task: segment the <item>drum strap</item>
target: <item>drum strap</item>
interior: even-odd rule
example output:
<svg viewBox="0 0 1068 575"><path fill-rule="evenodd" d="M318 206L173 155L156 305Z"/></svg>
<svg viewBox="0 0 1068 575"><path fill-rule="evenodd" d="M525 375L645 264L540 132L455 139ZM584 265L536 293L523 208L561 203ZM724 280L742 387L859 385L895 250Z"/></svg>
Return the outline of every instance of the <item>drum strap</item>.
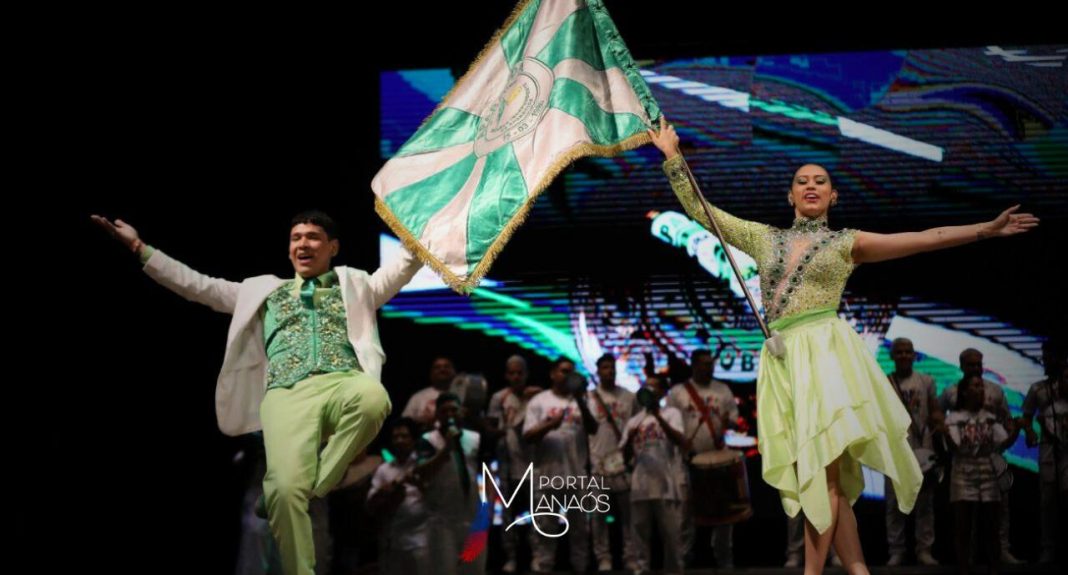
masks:
<svg viewBox="0 0 1068 575"><path fill-rule="evenodd" d="M597 390L595 387L593 395L598 404L605 415L606 419L611 426L616 436L617 441L621 439L622 435L619 428L612 415L612 413L608 408L601 395L598 388Z"/></svg>
<svg viewBox="0 0 1068 575"><path fill-rule="evenodd" d="M895 373L891 373L887 376L893 388L899 399L909 413L910 422L909 431L913 434L919 437L923 437L926 426L923 428L919 428L914 420L913 420L910 406L907 402L901 389Z"/></svg>
<svg viewBox="0 0 1068 575"><path fill-rule="evenodd" d="M719 449L723 447L723 438L716 433L709 408L697 391L692 382L688 381L683 385L690 395L690 399L701 413L701 420L698 424L693 433L688 439L690 442L695 437L702 424L706 425L715 442L716 448Z"/></svg>

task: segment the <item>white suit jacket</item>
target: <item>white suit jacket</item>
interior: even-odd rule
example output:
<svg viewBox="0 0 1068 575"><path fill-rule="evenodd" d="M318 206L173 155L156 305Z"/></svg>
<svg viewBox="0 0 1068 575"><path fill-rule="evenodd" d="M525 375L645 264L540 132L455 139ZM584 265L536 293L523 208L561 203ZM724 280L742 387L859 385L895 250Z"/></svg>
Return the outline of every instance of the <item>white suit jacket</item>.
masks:
<svg viewBox="0 0 1068 575"><path fill-rule="evenodd" d="M234 436L261 430L259 408L266 391L267 360L264 339L264 326L259 311L270 294L284 283L283 279L269 275L252 277L239 282L209 277L194 270L156 249L144 265L145 273L160 284L188 300L206 305L217 311L232 315L223 363L218 377L216 391L216 411L219 428L225 434ZM407 250L401 250L403 256L370 274L362 270L340 266L336 268L346 313L348 336L363 371L380 381L385 355L379 340L376 319L376 310L390 300L422 266Z"/></svg>

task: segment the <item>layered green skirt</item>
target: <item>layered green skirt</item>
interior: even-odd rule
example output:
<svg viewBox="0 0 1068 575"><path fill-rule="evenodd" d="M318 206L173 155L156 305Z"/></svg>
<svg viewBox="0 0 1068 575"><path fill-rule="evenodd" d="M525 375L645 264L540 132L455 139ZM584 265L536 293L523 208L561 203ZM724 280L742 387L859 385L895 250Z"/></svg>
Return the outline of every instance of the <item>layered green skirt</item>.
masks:
<svg viewBox="0 0 1068 575"><path fill-rule="evenodd" d="M839 485L852 506L863 490L862 464L885 474L892 481L902 513L911 511L922 483L922 473L906 438L911 418L867 346L850 325L838 317L834 309L816 309L776 320L768 326L780 332L787 353L781 358L773 357L765 345L761 352L757 383L758 418L763 480L779 490L785 511L793 518L800 510L821 534L831 525L825 468L839 457Z"/></svg>

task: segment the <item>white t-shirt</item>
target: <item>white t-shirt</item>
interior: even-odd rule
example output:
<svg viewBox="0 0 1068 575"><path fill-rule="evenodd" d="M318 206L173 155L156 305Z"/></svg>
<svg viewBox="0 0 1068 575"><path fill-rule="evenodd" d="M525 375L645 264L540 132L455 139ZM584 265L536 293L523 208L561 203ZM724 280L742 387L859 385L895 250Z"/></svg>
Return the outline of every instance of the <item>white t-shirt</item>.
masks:
<svg viewBox="0 0 1068 575"><path fill-rule="evenodd" d="M389 541L391 549L408 550L422 548L428 544L426 523L429 515L422 493L418 488L410 483L402 483L405 495L401 504L389 517L385 518L384 527L380 535ZM380 464L373 475L368 500L381 490L383 486L399 479L414 469L417 462L416 457L413 452L406 462L397 461Z"/></svg>
<svg viewBox="0 0 1068 575"><path fill-rule="evenodd" d="M536 476L585 476L588 451L581 411L575 399L571 397L561 398L551 390L545 390L532 398L528 404L523 426L524 433L562 413L564 417L562 424L556 429L549 431L534 447L532 454Z"/></svg>
<svg viewBox="0 0 1068 575"><path fill-rule="evenodd" d="M1050 467L1056 460L1053 436L1060 435L1062 448L1068 443L1065 439L1068 435L1068 412L1065 408L1066 398L1061 398L1055 382L1051 384L1047 379L1031 385L1025 397L1022 408L1023 414L1035 416L1041 430L1039 450L1039 463Z"/></svg>
<svg viewBox="0 0 1068 575"><path fill-rule="evenodd" d="M632 501L645 500L683 500L683 491L686 487L682 455L655 417L643 408L627 422L620 445L622 448L630 439L635 455L635 464L631 478L631 486L630 497ZM683 418L679 410L673 407L665 407L660 410L663 419L675 430L683 433Z"/></svg>
<svg viewBox="0 0 1068 575"><path fill-rule="evenodd" d="M402 413L402 417L412 418L424 426L430 426L435 422L436 408L436 401L442 391L432 386L428 386L413 394L407 403ZM461 404L466 404L469 392L475 397L484 397L484 389L476 391L470 387L476 385L484 386L486 381L479 376L460 373L451 381L448 391L455 394L460 398ZM482 406L478 406L479 412Z"/></svg>
<svg viewBox="0 0 1068 575"><path fill-rule="evenodd" d="M490 400L488 410L488 416L497 418L499 426L505 431L499 456L507 460L500 462L507 476L514 479L518 479L522 477L526 470L530 461L529 447L522 441L521 428L524 421L528 402L519 397L507 387L495 393Z"/></svg>
<svg viewBox="0 0 1068 575"><path fill-rule="evenodd" d="M429 479L424 493L428 508L435 517L449 521L469 521L474 518L480 502L477 481L478 476L482 471L478 456L481 435L474 431L461 429L460 443L467 474L468 487L465 495L462 478L455 451ZM420 445L417 449L420 462L424 462L445 447L446 438L436 429L424 434Z"/></svg>
<svg viewBox="0 0 1068 575"><path fill-rule="evenodd" d="M599 476L609 475L603 466L604 459L611 454L619 451L619 443L621 435L617 435L616 429L622 434L625 424L634 413L636 407L635 394L618 386L609 391L599 386L587 393L587 407L598 423L598 429L596 433L589 436L590 444L590 457L593 474ZM600 397L609 413L605 412L595 394ZM609 415L615 423L615 430L609 422Z"/></svg>
<svg viewBox="0 0 1068 575"><path fill-rule="evenodd" d="M684 384L676 384L669 390L667 403L681 412L684 425L684 434L686 438L692 438L692 448L694 452L699 453L727 448L722 445L722 438L726 431L724 424L724 415L729 422L738 420L739 412L734 395L726 384L713 380L706 387L691 381L699 396L708 408L717 437L713 437L706 423L702 422L702 412L698 405L694 403Z"/></svg>
<svg viewBox="0 0 1068 575"><path fill-rule="evenodd" d="M992 381L983 378L984 390L984 402L983 409L996 416L999 422L1006 423L1011 417L1003 387ZM949 414L956 409L958 384L952 384L944 389L940 397L940 402L944 413Z"/></svg>
<svg viewBox="0 0 1068 575"><path fill-rule="evenodd" d="M436 411L436 400L442 391L432 386L423 389L415 393L408 401L402 413L402 417L411 418L425 426L430 425L434 422Z"/></svg>
<svg viewBox="0 0 1068 575"><path fill-rule="evenodd" d="M898 380L893 373L888 376L892 383L896 383L900 391L902 401L912 417L913 424L910 428L908 438L910 446L914 449L932 447L932 435L928 427L931 406L937 401L937 394L935 382L929 374L913 371L908 378Z"/></svg>
<svg viewBox="0 0 1068 575"><path fill-rule="evenodd" d="M1008 433L993 414L983 409L976 413L963 410L953 412L946 419L949 436L955 448L955 455L956 459L965 458L983 458L1000 451L996 448L1008 438Z"/></svg>

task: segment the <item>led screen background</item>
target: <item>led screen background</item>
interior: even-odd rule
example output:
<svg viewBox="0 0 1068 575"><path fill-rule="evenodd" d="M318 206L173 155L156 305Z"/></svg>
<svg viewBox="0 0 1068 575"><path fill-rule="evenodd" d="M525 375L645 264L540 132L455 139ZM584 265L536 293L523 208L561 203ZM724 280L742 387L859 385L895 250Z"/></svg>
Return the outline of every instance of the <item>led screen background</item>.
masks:
<svg viewBox="0 0 1068 575"><path fill-rule="evenodd" d="M736 215L782 226L790 223L784 200L792 170L807 162L828 167L842 199L832 213L832 226L887 231L981 220L1024 197L1029 211L1063 218L1068 177L1068 76L1064 71L1065 47L1049 45L813 54L713 57L642 63L643 72L664 112L678 128L686 157L708 198ZM591 374L600 353L615 352L622 385L636 388L649 364L657 371L669 371L698 346L721 350L716 376L731 383L744 408L751 401L761 338L758 326L724 260L721 244L682 213L661 171L659 151L647 146L615 158L580 160L539 199L525 226L538 241L556 234L571 239L566 257L521 247L526 263L520 274L502 258L504 278L488 282L470 298L456 296L429 277L388 304L384 316L428 324L446 324L510 342L543 357L572 356ZM1042 377L1039 336L982 307L900 290L890 293L850 286L840 311L868 343L884 369L890 372L889 341L898 335L912 338L920 355L916 368L934 375L940 390L960 378L956 355L967 346L984 351L987 377L1003 385L1013 411L1017 413L1028 386ZM381 74L381 155L390 158L456 82L451 70L388 71ZM602 277L583 275L583 259L625 261L628 253L634 262ZM1034 454L1020 441L1009 454L1015 464L1035 470ZM759 286L746 256L735 251L752 287ZM665 249L676 252L676 258L647 257ZM383 259L397 246L383 239Z"/></svg>

